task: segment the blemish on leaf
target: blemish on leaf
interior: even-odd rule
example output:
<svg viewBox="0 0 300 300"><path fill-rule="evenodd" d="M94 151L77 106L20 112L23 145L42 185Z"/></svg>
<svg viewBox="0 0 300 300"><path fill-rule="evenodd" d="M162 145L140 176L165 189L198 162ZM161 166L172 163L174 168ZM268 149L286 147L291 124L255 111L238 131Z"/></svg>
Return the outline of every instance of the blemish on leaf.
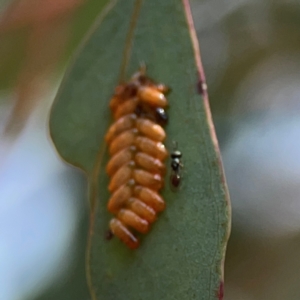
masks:
<svg viewBox="0 0 300 300"><path fill-rule="evenodd" d="M111 230L107 230L107 232L105 234L105 239L108 241L110 241L113 237L114 236Z"/></svg>
<svg viewBox="0 0 300 300"><path fill-rule="evenodd" d="M218 294L218 298L219 300L223 300L224 294L224 283L225 282L221 281L219 287Z"/></svg>
<svg viewBox="0 0 300 300"><path fill-rule="evenodd" d="M203 95L207 90L207 84L201 80L199 80L197 84L197 90L199 94Z"/></svg>

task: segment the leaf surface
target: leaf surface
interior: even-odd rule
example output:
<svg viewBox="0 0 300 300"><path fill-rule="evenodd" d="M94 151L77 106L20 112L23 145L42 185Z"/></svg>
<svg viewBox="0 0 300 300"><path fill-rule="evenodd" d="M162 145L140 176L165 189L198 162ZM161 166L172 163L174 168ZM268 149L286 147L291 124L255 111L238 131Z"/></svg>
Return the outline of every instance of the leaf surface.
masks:
<svg viewBox="0 0 300 300"><path fill-rule="evenodd" d="M230 213L228 195L213 126L211 119L198 50L187 1L169 0L120 0L112 1L100 18L93 32L78 54L61 87L52 110L50 125L52 138L61 156L68 162L85 170L90 181L91 217L87 262L88 279L93 299L119 300L186 299L222 299L223 277L223 263L230 224ZM111 122L111 118L108 103L116 85L123 79L128 79L138 68L141 62L146 62L149 76L170 86L172 90L168 97L169 107L169 123L166 128L167 136L166 144L168 149L172 151L172 141L176 141L183 156L184 167L182 184L179 190L175 192L171 191L168 180L169 170L166 179L166 184L162 194L167 204L166 210L161 214L149 233L141 239L141 247L134 251L130 250L116 238L108 242L105 238L111 216L105 208L110 195L107 189L109 179L105 172L105 166L109 158L104 141L104 136ZM199 86L203 87L199 94Z"/></svg>

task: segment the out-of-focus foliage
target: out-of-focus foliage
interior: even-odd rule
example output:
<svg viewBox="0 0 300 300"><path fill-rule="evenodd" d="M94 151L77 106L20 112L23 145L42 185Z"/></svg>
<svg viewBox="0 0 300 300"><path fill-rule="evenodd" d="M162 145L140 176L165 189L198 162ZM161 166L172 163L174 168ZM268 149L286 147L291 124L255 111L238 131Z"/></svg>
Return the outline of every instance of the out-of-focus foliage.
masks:
<svg viewBox="0 0 300 300"><path fill-rule="evenodd" d="M64 66L70 55L84 34L93 22L95 18L101 11L108 0L96 1L75 0L53 1L45 1L41 2L36 0L15 0L6 6L0 17L0 90L9 88L14 90L14 105L5 130L5 135L17 134L21 131L37 104L49 87L51 83L51 79L60 67Z"/></svg>
<svg viewBox="0 0 300 300"><path fill-rule="evenodd" d="M1 45L0 52L0 90L10 88L15 85L19 72L26 58L26 50L28 46L28 39L34 27L39 27L43 24L49 24L53 29L54 40L46 44L53 49L57 46L57 38L61 29L56 26L63 26L62 23L68 23L70 28L64 35L65 44L63 52L64 59L59 58L59 62L64 64L95 20L96 16L101 12L108 0L65 0L57 2L53 1L43 1L42 6L40 1L33 0L7 1L7 3L1 2L2 7L0 7L2 11L0 15L0 41Z"/></svg>

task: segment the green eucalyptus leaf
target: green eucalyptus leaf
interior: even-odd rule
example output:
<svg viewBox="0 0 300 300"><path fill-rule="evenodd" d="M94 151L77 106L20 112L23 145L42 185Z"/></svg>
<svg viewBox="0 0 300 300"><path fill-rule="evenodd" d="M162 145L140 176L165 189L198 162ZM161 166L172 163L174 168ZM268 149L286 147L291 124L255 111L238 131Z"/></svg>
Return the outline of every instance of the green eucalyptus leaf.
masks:
<svg viewBox="0 0 300 300"><path fill-rule="evenodd" d="M78 53L71 68L65 78L53 107L50 121L51 135L60 154L68 162L85 170L90 182L91 214L87 260L88 281L91 289L92 299L120 300L187 299L222 299L223 275L223 263L230 225L230 213L228 194L213 125L211 119L198 48L187 0L121 0L112 1L100 17L92 33ZM149 233L141 238L141 247L136 250L130 250L116 238L108 242L105 238L111 216L107 211L106 205L110 195L107 190L109 179L105 172L105 166L109 158L104 140L104 135L112 121L108 104L115 87L122 79L127 79L138 69L141 62L145 62L149 76L170 86L172 90L168 97L170 103L166 145L171 150L173 141L177 141L179 150L183 153L182 186L175 192L170 190L169 179L170 169L166 177L166 184L162 194L167 204L166 210L160 215Z"/></svg>

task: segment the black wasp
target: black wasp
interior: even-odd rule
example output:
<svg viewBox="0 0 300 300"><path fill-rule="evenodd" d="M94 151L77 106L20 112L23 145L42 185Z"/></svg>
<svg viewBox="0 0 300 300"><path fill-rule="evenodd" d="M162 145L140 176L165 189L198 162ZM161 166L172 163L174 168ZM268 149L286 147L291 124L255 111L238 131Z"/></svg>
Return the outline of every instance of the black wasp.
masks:
<svg viewBox="0 0 300 300"><path fill-rule="evenodd" d="M181 161L182 155L182 154L177 148L177 144L176 142L172 142L174 143L174 149L172 153L171 154L171 167L172 169L170 179L171 183L174 188L176 188L180 185L181 181L181 170L183 167L183 165Z"/></svg>

